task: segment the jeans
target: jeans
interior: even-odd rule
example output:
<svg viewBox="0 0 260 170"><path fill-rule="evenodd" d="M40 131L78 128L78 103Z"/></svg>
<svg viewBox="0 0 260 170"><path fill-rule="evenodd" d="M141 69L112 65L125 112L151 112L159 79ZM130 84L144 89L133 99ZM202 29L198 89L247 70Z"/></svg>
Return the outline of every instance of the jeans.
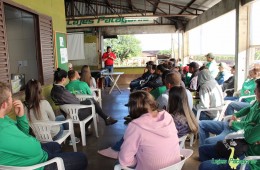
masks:
<svg viewBox="0 0 260 170"><path fill-rule="evenodd" d="M199 147L199 158L202 163L200 164L199 169L200 170L227 170L231 169L231 168L228 163L228 160L224 159L217 155L217 153L215 149L215 144L213 145L204 145ZM213 158L219 160L227 161L227 163L217 165L217 164L212 161ZM246 167L246 170L250 170L250 168L248 164ZM244 155L238 158L241 160L244 158ZM240 166L238 166L237 168L238 170Z"/></svg>
<svg viewBox="0 0 260 170"><path fill-rule="evenodd" d="M203 111L200 112L200 116L199 120L212 120L212 118L211 118ZM193 108L192 109L192 110L195 115L196 118L197 115L197 110Z"/></svg>
<svg viewBox="0 0 260 170"><path fill-rule="evenodd" d="M52 159L56 157L59 157L63 159L64 165L66 170L84 170L87 168L88 162L86 155L80 152L62 152L61 147L61 145L55 142L49 142L47 143L43 143L41 144L42 148L48 155L48 160ZM57 168L56 164L55 163L45 166L45 170L56 170Z"/></svg>
<svg viewBox="0 0 260 170"><path fill-rule="evenodd" d="M238 101L239 97L236 97L233 96L229 97L225 97L224 100Z"/></svg>
<svg viewBox="0 0 260 170"><path fill-rule="evenodd" d="M108 75L107 77L106 75L105 80L105 86L110 86L111 85L111 81ZM111 66L105 66L105 69L107 69L109 73L113 72L113 65Z"/></svg>
<svg viewBox="0 0 260 170"><path fill-rule="evenodd" d="M201 146L207 144L215 144L219 141L224 139L226 135L234 131L229 127L228 122L217 121L209 120L203 120L199 122L199 146ZM217 135L213 137L208 137L210 136L209 132Z"/></svg>
<svg viewBox="0 0 260 170"><path fill-rule="evenodd" d="M244 108L250 106L250 104L245 102L241 102L233 101L235 102L231 102L228 106L225 112L226 117L228 115L233 115L235 111L239 111Z"/></svg>
<svg viewBox="0 0 260 170"><path fill-rule="evenodd" d="M117 141L115 145L111 147L114 151L118 151L119 152L124 140L123 137L118 141Z"/></svg>
<svg viewBox="0 0 260 170"><path fill-rule="evenodd" d="M98 102L91 98L89 99L84 100L86 101L82 101L79 103L85 105L89 105L91 104L91 100L92 101L95 107L95 110L98 115L103 119L106 120L108 117L103 111ZM83 119L87 117L90 114L91 114L91 109L89 108L85 108L87 109L80 109L79 112L79 119L83 118ZM88 113L88 115L86 116L85 117L85 113Z"/></svg>

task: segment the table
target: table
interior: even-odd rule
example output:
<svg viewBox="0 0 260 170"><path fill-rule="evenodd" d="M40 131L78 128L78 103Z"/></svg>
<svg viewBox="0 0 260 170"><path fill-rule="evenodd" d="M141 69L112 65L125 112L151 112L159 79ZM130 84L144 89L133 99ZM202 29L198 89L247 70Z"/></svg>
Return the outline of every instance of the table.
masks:
<svg viewBox="0 0 260 170"><path fill-rule="evenodd" d="M113 84L109 91L109 94L111 94L111 93L115 86L116 88L117 86L117 89L120 93L121 94L120 88L118 87L117 82L122 74L124 74L124 72L112 72L110 73L106 72L101 74L102 76L103 77L108 76L109 78L113 83ZM114 75L115 77L116 78L113 77Z"/></svg>

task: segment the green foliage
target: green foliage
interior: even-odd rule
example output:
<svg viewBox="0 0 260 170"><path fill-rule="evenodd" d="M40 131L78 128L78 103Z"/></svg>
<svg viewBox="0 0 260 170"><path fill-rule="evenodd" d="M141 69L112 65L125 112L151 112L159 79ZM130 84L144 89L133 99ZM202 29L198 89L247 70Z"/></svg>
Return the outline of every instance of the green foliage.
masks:
<svg viewBox="0 0 260 170"><path fill-rule="evenodd" d="M128 58L135 57L141 54L142 50L140 41L132 35L119 35L117 39L105 39L104 42L104 47L106 52L106 46L111 46L114 53L116 53L117 57L118 58L122 61L123 61Z"/></svg>
<svg viewBox="0 0 260 170"><path fill-rule="evenodd" d="M255 60L260 60L260 48L256 48L255 51Z"/></svg>
<svg viewBox="0 0 260 170"><path fill-rule="evenodd" d="M159 53L161 55L171 55L172 52L170 48L169 50L160 50Z"/></svg>

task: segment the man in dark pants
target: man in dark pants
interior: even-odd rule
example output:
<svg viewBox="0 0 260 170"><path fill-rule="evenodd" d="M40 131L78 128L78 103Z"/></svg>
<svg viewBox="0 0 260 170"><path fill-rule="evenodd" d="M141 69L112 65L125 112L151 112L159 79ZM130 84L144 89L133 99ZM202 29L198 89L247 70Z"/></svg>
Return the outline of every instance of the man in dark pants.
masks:
<svg viewBox="0 0 260 170"><path fill-rule="evenodd" d="M116 55L112 52L112 50L110 46L107 47L107 52L104 53L102 57L102 59L105 63L105 69L107 69L109 73L113 72L113 68L114 60L116 59ZM111 87L111 83L110 85L111 81L110 78L107 76L105 79L105 86L107 87Z"/></svg>

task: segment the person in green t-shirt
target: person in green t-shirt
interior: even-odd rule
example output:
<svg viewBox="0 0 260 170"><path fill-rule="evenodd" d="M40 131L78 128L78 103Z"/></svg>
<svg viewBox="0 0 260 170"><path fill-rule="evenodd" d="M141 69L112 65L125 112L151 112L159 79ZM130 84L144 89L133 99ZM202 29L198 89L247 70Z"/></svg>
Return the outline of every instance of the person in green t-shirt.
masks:
<svg viewBox="0 0 260 170"><path fill-rule="evenodd" d="M73 94L85 94L92 95L92 92L88 84L85 82L79 80L80 78L80 77L77 71L73 70L69 70L71 71L68 71L68 77L70 81L66 86L65 88L71 92Z"/></svg>
<svg viewBox="0 0 260 170"><path fill-rule="evenodd" d="M87 161L86 154L76 152L72 152L62 153L60 144L54 142L50 142L41 144L36 138L30 136L29 131L29 126L28 121L24 113L24 108L22 102L19 100L13 100L10 88L4 83L0 82L0 146L0 165L7 166L29 166L45 162L55 157L59 157L63 159L65 168L73 170L82 170L86 169L87 165ZM16 116L16 121L13 120L6 115L13 109ZM52 164L44 167L46 169L56 169L56 164Z"/></svg>

